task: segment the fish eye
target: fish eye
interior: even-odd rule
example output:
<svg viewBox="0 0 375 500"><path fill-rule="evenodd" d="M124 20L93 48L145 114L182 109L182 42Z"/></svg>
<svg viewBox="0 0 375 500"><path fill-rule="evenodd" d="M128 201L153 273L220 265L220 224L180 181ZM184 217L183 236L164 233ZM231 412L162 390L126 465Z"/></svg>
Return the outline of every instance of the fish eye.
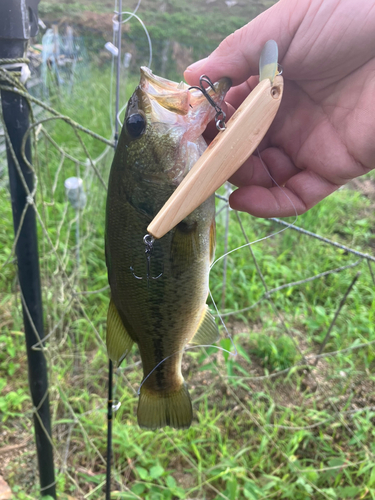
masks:
<svg viewBox="0 0 375 500"><path fill-rule="evenodd" d="M137 138L141 136L144 132L146 125L144 115L143 117L140 113L136 113L131 115L126 119L126 127L128 132L133 138Z"/></svg>

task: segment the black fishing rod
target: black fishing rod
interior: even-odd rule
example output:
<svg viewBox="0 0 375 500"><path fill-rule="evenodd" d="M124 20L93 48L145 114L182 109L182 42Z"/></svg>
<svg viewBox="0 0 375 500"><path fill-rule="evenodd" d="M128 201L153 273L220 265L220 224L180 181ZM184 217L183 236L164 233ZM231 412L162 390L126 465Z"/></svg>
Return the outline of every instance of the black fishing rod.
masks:
<svg viewBox="0 0 375 500"><path fill-rule="evenodd" d="M107 455L106 478L106 500L110 500L111 486L111 469L112 447L112 428L113 406L112 392L113 382L113 365L111 360L109 360L108 390L108 397L107 420Z"/></svg>

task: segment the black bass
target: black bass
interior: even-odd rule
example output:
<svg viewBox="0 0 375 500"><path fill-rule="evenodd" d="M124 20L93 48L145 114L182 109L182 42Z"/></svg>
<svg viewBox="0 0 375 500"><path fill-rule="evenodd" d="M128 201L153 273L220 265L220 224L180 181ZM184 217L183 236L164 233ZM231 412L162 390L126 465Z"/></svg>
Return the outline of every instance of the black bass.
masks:
<svg viewBox="0 0 375 500"><path fill-rule="evenodd" d="M144 376L140 391L137 416L140 427L155 429L168 425L175 428L188 428L192 420L192 407L190 397L181 372L181 363L184 347L188 344L210 344L218 339L218 328L206 305L210 264L214 254L215 240L214 197L210 198L160 240L156 240L147 255L144 240L148 225L206 148L206 144L201 134L216 112L200 90L192 90L184 83L178 84L156 76L147 68L141 68L141 81L129 101L124 123L110 173L106 213L106 258L111 295L107 319L107 348L110 359L118 365L129 352L134 342L138 344L142 362ZM229 79L222 79L208 91L213 100L220 105L230 85Z"/></svg>

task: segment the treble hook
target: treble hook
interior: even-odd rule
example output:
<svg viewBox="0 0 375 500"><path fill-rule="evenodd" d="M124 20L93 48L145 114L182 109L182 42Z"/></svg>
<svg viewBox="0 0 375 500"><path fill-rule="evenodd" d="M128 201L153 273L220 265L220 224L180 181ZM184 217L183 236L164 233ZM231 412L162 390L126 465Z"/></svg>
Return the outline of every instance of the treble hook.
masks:
<svg viewBox="0 0 375 500"><path fill-rule="evenodd" d="M215 120L216 128L220 131L225 130L226 126L225 124L226 114L222 109L212 98L209 94L206 89L203 85L203 82L209 85L216 94L216 91L212 82L207 75L202 75L199 80L200 86L192 86L187 90L196 89L201 91L211 105L216 111Z"/></svg>
<svg viewBox="0 0 375 500"><path fill-rule="evenodd" d="M148 234L147 234L143 237L143 241L145 245L145 253L147 265L146 271L147 287L149 287L149 280L151 279L155 280L160 278L162 276L163 272L162 272L157 276L155 277L151 276L151 255L153 250L153 246L155 239L152 235ZM136 279L142 280L144 278L136 275L132 266L131 265L130 269L133 275Z"/></svg>

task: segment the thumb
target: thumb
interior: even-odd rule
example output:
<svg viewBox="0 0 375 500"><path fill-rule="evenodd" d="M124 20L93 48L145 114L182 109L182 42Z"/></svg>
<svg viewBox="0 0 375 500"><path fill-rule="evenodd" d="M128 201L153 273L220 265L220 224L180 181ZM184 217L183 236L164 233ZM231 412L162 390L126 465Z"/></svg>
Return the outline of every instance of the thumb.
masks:
<svg viewBox="0 0 375 500"><path fill-rule="evenodd" d="M251 76L259 73L258 65L261 51L266 41L272 39L278 43L279 51L279 60L282 65L282 60L308 8L309 2L297 0L281 0L243 27L227 37L210 56L189 66L184 73L185 80L190 85L198 85L201 74L206 74L214 82L223 77L229 77L232 81L234 86L241 84Z"/></svg>

